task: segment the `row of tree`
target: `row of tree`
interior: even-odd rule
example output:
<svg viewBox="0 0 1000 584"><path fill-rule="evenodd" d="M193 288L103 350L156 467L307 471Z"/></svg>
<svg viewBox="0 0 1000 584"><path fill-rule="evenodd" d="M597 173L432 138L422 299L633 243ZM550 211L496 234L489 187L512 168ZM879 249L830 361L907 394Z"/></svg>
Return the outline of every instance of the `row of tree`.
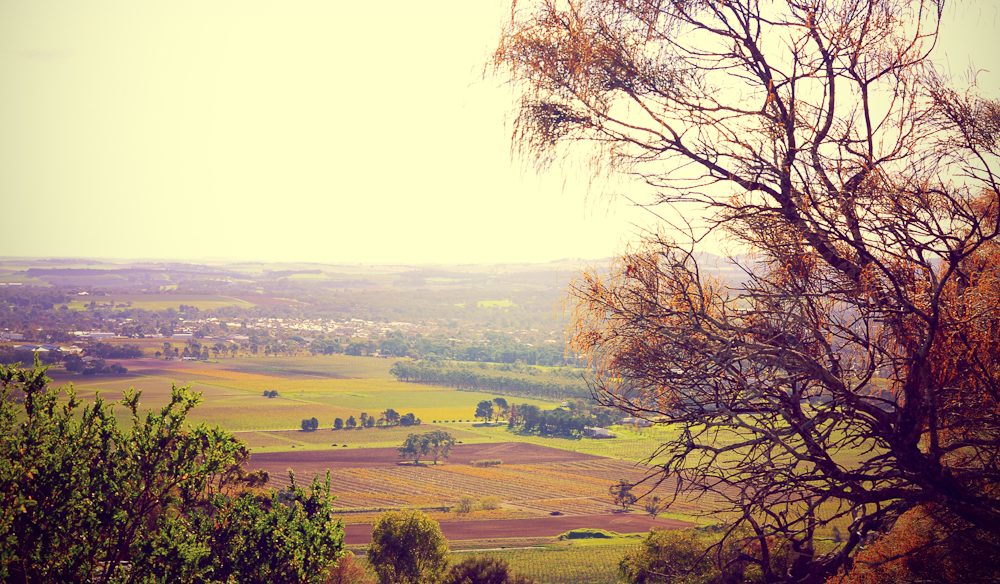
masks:
<svg viewBox="0 0 1000 584"><path fill-rule="evenodd" d="M440 385L468 391L488 391L508 395L549 399L565 399L587 397L591 394L588 386L581 380L575 382L515 375L488 369L475 369L470 367L448 366L440 362L428 361L399 361L394 364L390 371L399 381Z"/></svg>
<svg viewBox="0 0 1000 584"><path fill-rule="evenodd" d="M338 417L334 419L333 430L401 426L407 427L412 426L419 425L423 422L411 412L402 415L392 408L387 408L377 417L369 415L367 412L361 412L359 417L349 416L346 420L342 418Z"/></svg>

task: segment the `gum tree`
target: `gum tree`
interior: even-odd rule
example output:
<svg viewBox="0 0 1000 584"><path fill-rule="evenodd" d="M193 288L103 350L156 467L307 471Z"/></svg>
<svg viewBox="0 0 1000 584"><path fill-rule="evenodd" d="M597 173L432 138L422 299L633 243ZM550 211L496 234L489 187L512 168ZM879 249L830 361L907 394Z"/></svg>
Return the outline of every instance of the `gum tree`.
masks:
<svg viewBox="0 0 1000 584"><path fill-rule="evenodd" d="M1000 291L997 163L1000 103L951 88L932 62L944 0L539 0L517 3L495 54L495 64L520 93L513 142L544 166L567 152L588 152L599 170L636 177L675 236L653 236L616 262L609 277L587 274L576 283L572 347L590 359L600 400L635 415L676 426L676 437L660 446L657 480L673 488L676 497L704 497L735 522L733 533L749 533L764 580L820 581L849 564L862 543L891 528L898 516L919 505L938 517L943 535L970 529L1000 537L998 442L1000 438ZM739 278L723 280L705 274L697 252L708 235L742 251ZM817 550L814 540L832 521L849 524L848 534L833 550ZM769 558L779 549L789 551L787 566L776 569Z"/></svg>

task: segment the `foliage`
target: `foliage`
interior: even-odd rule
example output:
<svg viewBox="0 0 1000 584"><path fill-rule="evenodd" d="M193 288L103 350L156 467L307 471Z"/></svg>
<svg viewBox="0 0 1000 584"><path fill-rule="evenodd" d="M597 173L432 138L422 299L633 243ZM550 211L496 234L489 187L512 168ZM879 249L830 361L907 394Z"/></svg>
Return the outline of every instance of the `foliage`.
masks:
<svg viewBox="0 0 1000 584"><path fill-rule="evenodd" d="M533 581L524 577L511 574L509 565L505 560L495 557L478 555L466 558L452 566L443 579L443 584L531 584Z"/></svg>
<svg viewBox="0 0 1000 584"><path fill-rule="evenodd" d="M92 405L82 406L72 388L50 390L44 367L0 366L0 577L6 581L169 581L318 582L342 551L343 529L332 517L329 483L314 482L308 490L292 483L280 492L260 493L256 489L268 479L264 473L247 474L243 467L249 453L246 447L222 430L205 426L189 427L185 419L201 398L186 388L174 388L169 403L158 411L139 413L140 393L128 390L121 403L130 415L130 424L118 424L112 406L98 396Z"/></svg>
<svg viewBox="0 0 1000 584"><path fill-rule="evenodd" d="M498 466L502 464L502 459L480 459L470 461L470 465L478 467L485 467Z"/></svg>
<svg viewBox="0 0 1000 584"><path fill-rule="evenodd" d="M486 423L492 419L494 412L493 407L494 405L492 401L488 400L482 400L477 405L474 418L482 418Z"/></svg>
<svg viewBox="0 0 1000 584"><path fill-rule="evenodd" d="M851 569L831 579L832 584L862 584L882 582L925 582L929 583L972 582L1000 582L1000 538L951 517L934 517L941 512L934 504L915 508L903 514L890 532L876 539L856 556ZM951 524L950 530L940 530L942 522Z"/></svg>
<svg viewBox="0 0 1000 584"><path fill-rule="evenodd" d="M561 407L550 410L543 410L531 404L511 405L508 417L508 427L524 433L532 434L574 437L582 436L587 426L605 426L615 423L624 416L620 412L610 408L589 404L581 400L568 401L568 407Z"/></svg>
<svg viewBox="0 0 1000 584"><path fill-rule="evenodd" d="M455 512L462 514L471 512L475 507L476 502L475 498L469 495L464 495L460 497L458 502L455 507Z"/></svg>
<svg viewBox="0 0 1000 584"><path fill-rule="evenodd" d="M313 417L312 418L306 419L301 420L301 431L313 431L317 430L319 426L319 422L317 418Z"/></svg>
<svg viewBox="0 0 1000 584"><path fill-rule="evenodd" d="M680 530L655 530L650 532L639 547L627 552L619 564L620 575L624 582L631 584L652 584L656 583L683 584L736 584L762 581L761 573L748 563L743 555L745 540L735 536L723 544L722 537L726 532L726 528L715 527Z"/></svg>
<svg viewBox="0 0 1000 584"><path fill-rule="evenodd" d="M364 564L358 561L353 553L348 551L341 556L334 567L330 571L328 576L324 584L375 584L374 580L368 573Z"/></svg>
<svg viewBox="0 0 1000 584"><path fill-rule="evenodd" d="M384 513L373 524L372 541L368 549L367 556L377 575L380 584L422 584L435 582L439 580L447 566L448 545L440 530L439 524L420 511L409 510Z"/></svg>
<svg viewBox="0 0 1000 584"><path fill-rule="evenodd" d="M657 495L649 495L645 500L643 506L646 513L655 518L662 510L663 501L661 497Z"/></svg>
<svg viewBox="0 0 1000 584"><path fill-rule="evenodd" d="M673 425L679 432L659 449L661 476L680 495L716 498L758 539L754 559L767 579L820 581L847 565L872 533L885 533L908 509L932 501L959 520L1000 536L1000 315L1000 176L1000 103L948 85L932 63L944 0L822 0L794 2L539 0L519 3L495 53L496 64L523 91L514 136L517 145L545 165L565 146L589 146L602 170L623 170L651 187L674 239L656 235L617 262L609 276L588 273L573 287L577 305L570 349L589 358L602 400L638 416ZM710 237L748 253L732 262L729 279L707 277L700 245ZM837 521L850 523L844 542L823 551L816 544L817 534ZM792 548L796 561L772 574L772 546ZM953 524L941 521L937 528L946 536Z"/></svg>
<svg viewBox="0 0 1000 584"><path fill-rule="evenodd" d="M398 380L406 382L423 383L448 386L461 390L472 390L489 391L509 395L547 399L588 398L589 389L577 372L576 376L563 374L557 370L553 370L543 375L538 374L538 369L528 368L529 375L521 375L491 367L479 369L460 364L451 364L435 361L398 361L389 370Z"/></svg>
<svg viewBox="0 0 1000 584"><path fill-rule="evenodd" d="M574 529L559 535L557 539L564 540L593 539L610 539L618 536L617 534L599 529Z"/></svg>
<svg viewBox="0 0 1000 584"><path fill-rule="evenodd" d="M400 457L411 459L416 465L421 457L430 456L436 465L440 458L447 459L456 440L448 433L442 430L435 430L424 434L409 434L403 444L398 450Z"/></svg>

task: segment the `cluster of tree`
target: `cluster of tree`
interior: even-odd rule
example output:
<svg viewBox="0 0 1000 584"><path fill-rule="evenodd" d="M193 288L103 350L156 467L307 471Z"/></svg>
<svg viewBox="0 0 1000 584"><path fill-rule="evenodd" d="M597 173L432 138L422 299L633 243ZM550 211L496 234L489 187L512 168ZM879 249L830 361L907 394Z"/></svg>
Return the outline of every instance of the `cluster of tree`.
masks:
<svg viewBox="0 0 1000 584"><path fill-rule="evenodd" d="M490 368L480 369L467 366L425 360L423 361L399 361L394 364L390 371L399 381L441 385L469 391L489 391L508 395L549 399L562 399L588 397L591 391L581 377L575 380L553 375L515 375Z"/></svg>
<svg viewBox="0 0 1000 584"><path fill-rule="evenodd" d="M419 464L420 458L431 458L436 465L439 459L447 459L456 440L448 433L442 429L420 434L409 434L403 444L398 450L400 457L412 460L413 464Z"/></svg>
<svg viewBox="0 0 1000 584"><path fill-rule="evenodd" d="M279 396L279 392L276 390L264 390L263 392L263 396L269 398L275 398Z"/></svg>
<svg viewBox="0 0 1000 584"><path fill-rule="evenodd" d="M410 510L382 514L374 523L372 531L372 541L367 550L367 557L377 575L380 584L422 584L433 582L444 584L532 584L531 580L511 573L507 562L501 559L487 556L476 556L468 557L449 567L449 548L438 523L420 511Z"/></svg>
<svg viewBox="0 0 1000 584"><path fill-rule="evenodd" d="M590 360L601 400L641 417L662 419L676 430L658 450L660 476L675 482L681 496L718 500L737 524L723 532L715 555L697 540L680 553L692 558L735 557L733 576L717 575L712 580L748 580L820 582L851 566L913 508L933 503L933 538L942 542L971 532L997 558L1000 529L1000 214L1000 101L978 95L974 87L956 87L934 62L945 0L818 0L787 2L666 0L654 2L525 0L506 26L493 61L519 91L515 144L542 164L568 155L564 148L581 147L608 171L623 170L650 189L651 202L669 206L668 224L604 273L587 273L572 287L576 302L570 349ZM737 278L722 281L707 274L699 247L717 237L750 255L732 260ZM819 535L837 523L850 526L836 545L817 545ZM670 579L683 562L663 561L647 579Z"/></svg>
<svg viewBox="0 0 1000 584"><path fill-rule="evenodd" d="M331 514L333 498L329 491L329 478L302 489L293 479L286 489L262 491L267 475L245 472L249 450L227 432L204 426L190 427L186 416L201 398L186 388L174 388L167 406L145 414L139 411L139 393L129 389L121 402L132 422L120 424L111 405L99 398L84 407L70 389L50 390L44 368L36 362L35 367L0 366L0 536L0 580L7 582L123 582L146 581L256 582L322 582L343 551L343 527Z"/></svg>
<svg viewBox="0 0 1000 584"><path fill-rule="evenodd" d="M508 416L509 412L509 405L506 399L501 397L495 397L492 401L488 400L482 400L477 405L474 418L482 418L484 422L495 421Z"/></svg>
<svg viewBox="0 0 1000 584"><path fill-rule="evenodd" d="M57 363L65 359L66 355L61 352L53 351L39 352L35 352L30 349L18 348L4 346L0 348L0 363L22 363L20 364L32 363L36 357L44 364L50 364Z"/></svg>
<svg viewBox="0 0 1000 584"><path fill-rule="evenodd" d="M130 359L141 358L143 354L142 350L138 345L130 344L115 345L101 342L97 342L87 346L84 350L84 354L90 356L106 359Z"/></svg>
<svg viewBox="0 0 1000 584"><path fill-rule="evenodd" d="M77 373L84 375L125 375L129 370L125 367L117 363L107 364L104 359L94 358L82 358L78 355L72 354L67 354L62 359L63 365L68 372Z"/></svg>
<svg viewBox="0 0 1000 584"><path fill-rule="evenodd" d="M577 400L568 402L567 406L545 411L533 404L518 404L509 406L508 428L531 434L576 437L583 435L585 427L600 427L618 423L625 415L618 410Z"/></svg>
<svg viewBox="0 0 1000 584"><path fill-rule="evenodd" d="M345 420L339 417L335 418L332 429L334 430L349 429L359 429L364 428L402 426L406 427L419 425L423 422L418 418L412 412L400 415L397 411L392 408L386 408L378 417L372 416L362 411L358 419L352 415Z"/></svg>
<svg viewBox="0 0 1000 584"><path fill-rule="evenodd" d="M308 419L302 419L300 424L301 430L306 432L315 431L319 428L319 422L317 418L313 417Z"/></svg>

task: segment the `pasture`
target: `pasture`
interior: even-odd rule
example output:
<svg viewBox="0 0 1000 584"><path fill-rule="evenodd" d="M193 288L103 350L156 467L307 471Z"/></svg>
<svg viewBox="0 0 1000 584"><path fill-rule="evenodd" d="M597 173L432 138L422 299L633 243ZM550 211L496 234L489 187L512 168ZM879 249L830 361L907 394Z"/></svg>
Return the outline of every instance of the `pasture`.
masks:
<svg viewBox="0 0 1000 584"><path fill-rule="evenodd" d="M73 380L79 396L87 400L97 393L116 400L127 387L142 389L142 407L157 407L166 403L173 385L190 385L202 394L203 402L191 414L191 422L218 425L232 432L252 448L251 466L269 471L271 487L281 488L289 483L289 470L293 470L300 484L329 473L337 511L347 526L347 542L356 547L369 541L371 524L382 511L409 507L425 509L441 525L446 536L458 546L489 541L488 548L516 548L542 543L541 547L488 552L507 559L515 570L543 582L614 582L618 560L637 539L619 538L600 543L554 541L555 534L582 527L607 529L622 533L646 532L651 528L676 528L692 525L712 502L683 500L655 519L642 512L642 501L625 514L617 510L607 489L620 479L638 483L649 470L642 462L670 429L615 427L618 438L607 440L557 438L519 435L508 431L505 426L471 423L476 403L495 395L396 381L389 372L394 360L336 355L324 356L238 358L206 362L141 359L121 361L129 370L128 376L99 378L71 377L54 369L50 374L58 384ZM400 464L396 449L409 433L445 429L459 442L448 460L436 465ZM377 414L390 407L401 413L412 412L424 421L420 426L331 430L333 418ZM670 496L669 483L647 493L653 485L635 487L635 494ZM300 431L301 419L315 417L321 422L318 431ZM557 402L507 397L511 401L553 408ZM458 513L458 503L465 497L476 502L472 512ZM500 465L484 467L472 464L477 460L501 460ZM278 398L263 397L264 390L278 390Z"/></svg>

